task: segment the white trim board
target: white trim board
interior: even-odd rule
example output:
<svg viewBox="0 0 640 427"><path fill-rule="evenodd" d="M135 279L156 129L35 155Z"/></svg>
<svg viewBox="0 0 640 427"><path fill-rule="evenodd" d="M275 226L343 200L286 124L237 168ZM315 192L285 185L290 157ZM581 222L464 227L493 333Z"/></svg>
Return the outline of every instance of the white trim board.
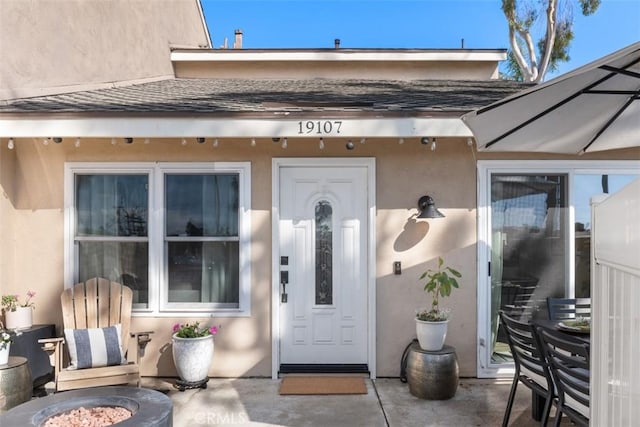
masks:
<svg viewBox="0 0 640 427"><path fill-rule="evenodd" d="M266 50L206 50L202 51L192 50L176 50L171 53L171 62L244 62L305 61L321 62L348 61L352 62L367 61L396 62L400 61L425 62L450 61L461 61L465 62L474 61L486 62L491 61L500 61L506 59L506 51L500 49L489 50L418 50L379 49L367 51L347 49L340 49L303 51L270 49Z"/></svg>
<svg viewBox="0 0 640 427"><path fill-rule="evenodd" d="M321 118L310 116L293 119L280 118L268 119L213 119L194 116L185 118L165 117L108 117L96 118L76 117L54 118L50 115L30 119L0 118L0 138L43 138L52 137L75 138L120 138L124 137L141 138L185 138L208 137L231 138L244 137L267 138L278 137L301 138L338 137L339 138L382 137L420 137L425 136L448 137L472 137L473 135L459 117L443 118L345 118L336 113L333 117L325 117ZM307 128L308 123L314 126Z"/></svg>

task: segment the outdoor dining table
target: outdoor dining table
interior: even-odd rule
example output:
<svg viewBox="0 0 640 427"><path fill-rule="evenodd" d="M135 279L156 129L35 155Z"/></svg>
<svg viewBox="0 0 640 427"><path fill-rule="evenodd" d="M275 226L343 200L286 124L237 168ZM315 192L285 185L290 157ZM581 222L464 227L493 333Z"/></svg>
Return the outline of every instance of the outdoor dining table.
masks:
<svg viewBox="0 0 640 427"><path fill-rule="evenodd" d="M534 320L531 322L535 325L554 330L562 332L568 335L583 341L586 343L590 343L590 333L581 332L573 331L559 327L559 324L563 321L559 320L538 319L540 320Z"/></svg>
<svg viewBox="0 0 640 427"><path fill-rule="evenodd" d="M579 332L575 332L559 327L561 320L538 319L532 321L533 324L544 328L556 330L583 341L588 344L590 343L590 333ZM532 392L532 418L537 421L540 421L544 410L545 400L536 393Z"/></svg>

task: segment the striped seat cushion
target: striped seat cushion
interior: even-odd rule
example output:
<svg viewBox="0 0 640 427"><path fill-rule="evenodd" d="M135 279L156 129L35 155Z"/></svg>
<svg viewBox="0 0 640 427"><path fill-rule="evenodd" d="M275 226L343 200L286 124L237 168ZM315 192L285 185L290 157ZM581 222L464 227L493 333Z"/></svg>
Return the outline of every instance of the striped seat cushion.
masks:
<svg viewBox="0 0 640 427"><path fill-rule="evenodd" d="M118 365L126 363L122 350L121 339L121 325L117 324L113 326L102 328L78 329L64 329L65 339L69 349L70 359L70 364L69 369L79 369Z"/></svg>

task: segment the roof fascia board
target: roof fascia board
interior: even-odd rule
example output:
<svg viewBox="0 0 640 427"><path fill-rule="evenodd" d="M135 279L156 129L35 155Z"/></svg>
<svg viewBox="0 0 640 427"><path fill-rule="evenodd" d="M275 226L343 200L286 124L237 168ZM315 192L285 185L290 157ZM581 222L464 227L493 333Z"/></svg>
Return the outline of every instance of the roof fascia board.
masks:
<svg viewBox="0 0 640 427"><path fill-rule="evenodd" d="M440 61L501 61L506 59L506 52L501 50L489 51L411 51L407 52L389 51L349 51L345 50L327 51L294 51L249 51L237 50L191 51L173 51L170 58L174 62L221 62L294 61L385 61L389 62L406 61L429 61L433 62Z"/></svg>
<svg viewBox="0 0 640 427"><path fill-rule="evenodd" d="M427 136L450 137L469 137L473 134L460 118L377 118L367 119L334 117L336 118L282 119L231 119L183 118L80 118L0 119L0 138L34 138L38 137L95 138L127 137L138 138L226 137L282 137L311 138L328 137L349 138L372 137L416 137ZM307 134L307 125L314 129Z"/></svg>

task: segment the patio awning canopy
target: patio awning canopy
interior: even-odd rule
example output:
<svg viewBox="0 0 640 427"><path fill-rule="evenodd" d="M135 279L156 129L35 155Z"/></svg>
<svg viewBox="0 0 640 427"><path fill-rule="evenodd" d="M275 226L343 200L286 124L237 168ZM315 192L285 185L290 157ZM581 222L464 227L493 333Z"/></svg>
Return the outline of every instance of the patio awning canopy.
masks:
<svg viewBox="0 0 640 427"><path fill-rule="evenodd" d="M547 82L522 91L497 102L464 115L462 119L472 131L476 139L479 151L546 152L571 154L634 147L640 147L640 41L607 56Z"/></svg>

